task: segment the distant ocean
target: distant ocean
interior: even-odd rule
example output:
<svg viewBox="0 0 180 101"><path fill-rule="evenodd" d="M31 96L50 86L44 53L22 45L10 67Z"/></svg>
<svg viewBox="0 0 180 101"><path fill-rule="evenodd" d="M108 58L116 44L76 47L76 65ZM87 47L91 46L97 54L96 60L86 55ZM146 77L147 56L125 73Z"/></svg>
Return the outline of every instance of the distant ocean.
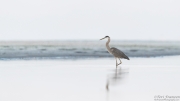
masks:
<svg viewBox="0 0 180 101"><path fill-rule="evenodd" d="M75 59L94 58L103 58L114 57L108 53L105 45L106 41L101 41L97 40L99 41L11 41L7 42L3 41L0 42L0 60L7 59ZM152 57L163 56L180 55L180 42L176 41L125 41L113 41L111 42L110 43L110 47L115 47L123 51L127 56L132 57Z"/></svg>

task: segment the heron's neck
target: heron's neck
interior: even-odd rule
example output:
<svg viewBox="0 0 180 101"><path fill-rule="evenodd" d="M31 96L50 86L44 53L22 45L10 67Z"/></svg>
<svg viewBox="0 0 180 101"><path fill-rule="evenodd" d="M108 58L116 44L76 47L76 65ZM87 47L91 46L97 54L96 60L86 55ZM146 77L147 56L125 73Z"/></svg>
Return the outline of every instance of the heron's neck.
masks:
<svg viewBox="0 0 180 101"><path fill-rule="evenodd" d="M106 47L109 53L111 53L109 45L110 41L110 38L108 38L108 41L106 43Z"/></svg>

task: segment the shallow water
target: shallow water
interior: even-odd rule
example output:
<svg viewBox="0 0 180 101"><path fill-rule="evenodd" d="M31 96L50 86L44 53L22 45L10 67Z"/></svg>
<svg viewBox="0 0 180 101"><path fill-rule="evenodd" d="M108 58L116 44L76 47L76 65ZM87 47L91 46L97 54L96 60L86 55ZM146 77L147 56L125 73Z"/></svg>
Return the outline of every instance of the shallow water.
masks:
<svg viewBox="0 0 180 101"><path fill-rule="evenodd" d="M100 59L78 60L74 61L68 60L33 60L25 61L27 60L0 61L0 101L155 101L155 97L162 96L180 96L180 83L179 79L180 75L180 64L179 60L180 56L176 57L168 57L146 58L133 58L129 61L123 59L123 64L116 69L115 66L115 59ZM180 98L177 99L172 101L179 101ZM156 101L162 101L161 99Z"/></svg>
<svg viewBox="0 0 180 101"><path fill-rule="evenodd" d="M55 58L65 59L92 58L97 58L112 57L107 51L106 47L105 46L106 41L30 41L22 42L24 41L18 42L1 42L0 45L0 59L10 59L17 58L15 59L28 58L38 58L36 59L45 58ZM127 56L132 57L150 57L163 56L180 55L180 42L175 42L155 41L113 41L111 42L110 43L110 47L115 47L123 51Z"/></svg>

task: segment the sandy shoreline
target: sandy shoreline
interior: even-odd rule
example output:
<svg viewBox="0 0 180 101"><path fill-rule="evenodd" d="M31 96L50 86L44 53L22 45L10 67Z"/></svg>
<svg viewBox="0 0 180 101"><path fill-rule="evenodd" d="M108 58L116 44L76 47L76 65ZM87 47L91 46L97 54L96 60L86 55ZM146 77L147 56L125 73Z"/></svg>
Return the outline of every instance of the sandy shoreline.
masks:
<svg viewBox="0 0 180 101"><path fill-rule="evenodd" d="M108 59L98 59L74 60L76 61L68 60L22 60L0 61L0 101L64 101L121 101L119 100L126 101L154 101L155 97L159 95L180 96L180 61L179 63L180 56L172 56L170 57L146 58L133 58L129 61L125 60L122 60L123 63L120 68L116 71L115 66L115 62L114 58ZM107 91L107 84L109 89Z"/></svg>

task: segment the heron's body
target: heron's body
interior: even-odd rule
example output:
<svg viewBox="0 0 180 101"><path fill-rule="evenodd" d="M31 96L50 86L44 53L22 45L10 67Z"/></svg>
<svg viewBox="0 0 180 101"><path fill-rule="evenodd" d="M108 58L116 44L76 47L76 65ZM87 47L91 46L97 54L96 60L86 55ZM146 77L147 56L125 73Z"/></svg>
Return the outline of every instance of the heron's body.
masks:
<svg viewBox="0 0 180 101"><path fill-rule="evenodd" d="M113 47L111 49L109 46L110 41L110 37L109 36L106 36L100 40L107 38L108 38L108 41L106 43L106 47L109 53L113 55L115 57L116 61L116 67L121 64L122 62L121 61L120 58L123 58L129 60L128 56L125 55L122 51L118 49ZM120 62L121 63L117 64L117 59L119 59L120 61Z"/></svg>
<svg viewBox="0 0 180 101"><path fill-rule="evenodd" d="M112 53L114 56L114 57L119 58L123 58L129 60L128 56L127 56L120 50L116 48L112 47L111 49Z"/></svg>

